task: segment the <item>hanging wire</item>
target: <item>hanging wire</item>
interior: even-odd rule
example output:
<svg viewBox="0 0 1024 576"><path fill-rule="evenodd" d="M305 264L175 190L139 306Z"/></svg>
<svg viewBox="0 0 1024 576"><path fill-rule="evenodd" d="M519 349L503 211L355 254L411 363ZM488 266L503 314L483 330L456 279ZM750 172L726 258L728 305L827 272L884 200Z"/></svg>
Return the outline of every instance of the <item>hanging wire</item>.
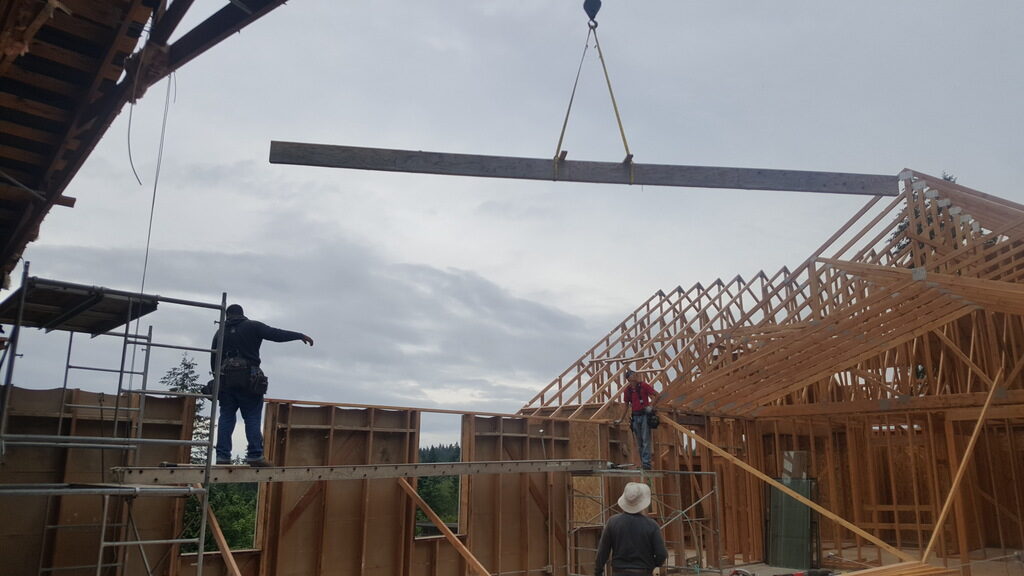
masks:
<svg viewBox="0 0 1024 576"><path fill-rule="evenodd" d="M143 268L139 292L144 294L148 269L156 201L160 178L166 133L167 122L172 90L172 85L176 87L173 74L167 79L167 89L165 95L165 99L154 179L152 190ZM137 346L132 346L129 380L129 390L132 390L135 373ZM141 317L136 317L135 322L135 335L139 333L141 321Z"/></svg>
<svg viewBox="0 0 1024 576"><path fill-rule="evenodd" d="M169 115L169 108L173 82L173 73L172 78L168 78L162 122L158 149L158 153L153 185L147 233L144 263L140 289L140 292L144 292L148 265L156 201L162 163L166 133L167 120Z"/></svg>
<svg viewBox="0 0 1024 576"><path fill-rule="evenodd" d="M133 113L136 103L141 65L148 44L148 40L142 47L139 53L139 59L140 65L136 69L135 77L133 78L132 95L130 99L127 132L127 150L130 167L139 185L142 186L142 182L135 167L132 155L132 147L131 140Z"/></svg>

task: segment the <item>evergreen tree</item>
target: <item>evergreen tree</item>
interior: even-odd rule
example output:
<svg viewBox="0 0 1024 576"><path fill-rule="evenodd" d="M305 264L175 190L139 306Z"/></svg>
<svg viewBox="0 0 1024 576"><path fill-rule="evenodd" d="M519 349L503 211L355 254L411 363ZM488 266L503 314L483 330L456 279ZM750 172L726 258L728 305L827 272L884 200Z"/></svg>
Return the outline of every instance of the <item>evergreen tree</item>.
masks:
<svg viewBox="0 0 1024 576"><path fill-rule="evenodd" d="M199 393L202 386L199 382L199 375L196 369L198 364L186 352L178 365L168 370L158 383L172 391L195 393ZM192 440L197 441L207 441L210 437L210 417L205 415L206 400L202 398L196 398L193 432ZM207 452L205 446L193 446L191 450L191 463L205 463Z"/></svg>
<svg viewBox="0 0 1024 576"><path fill-rule="evenodd" d="M230 483L209 485L209 505L214 512L231 550L253 548L258 494L258 483ZM202 392L196 362L187 354L183 354L180 363L169 370L160 380L161 385L172 391L196 393ZM206 399L196 398L193 432L193 440L207 441L210 436L210 417L205 415ZM183 538L197 538L200 515L198 498L192 497L185 506ZM193 446L191 453L191 463L205 465L207 452L205 446ZM217 549L211 534L208 530L205 550ZM182 551L195 552L197 547L187 544ZM240 464L244 461L239 457L234 463Z"/></svg>
<svg viewBox="0 0 1024 576"><path fill-rule="evenodd" d="M419 478L417 482L417 491L423 499L438 515L446 523L456 523L458 519L460 490L459 485L459 476L436 476ZM419 448L420 463L449 462L457 462L461 460L460 448L458 444L449 445L433 445L426 448ZM420 524L430 523L428 519L421 510L417 510L416 520ZM418 536L437 532L417 529Z"/></svg>

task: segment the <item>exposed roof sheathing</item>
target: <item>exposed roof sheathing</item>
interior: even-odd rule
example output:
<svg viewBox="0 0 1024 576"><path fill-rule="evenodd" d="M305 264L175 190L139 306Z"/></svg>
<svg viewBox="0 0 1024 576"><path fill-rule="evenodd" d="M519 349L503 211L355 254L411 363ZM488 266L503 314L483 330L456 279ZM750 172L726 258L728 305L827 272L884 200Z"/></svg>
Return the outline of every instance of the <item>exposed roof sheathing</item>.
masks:
<svg viewBox="0 0 1024 576"><path fill-rule="evenodd" d="M193 5L193 0L6 0L0 4L0 279L6 281L28 243L36 238L41 222L53 205L74 206L74 200L61 195L124 105L141 97L147 88L217 43L282 4L283 0L232 0L195 27L170 43L178 24Z"/></svg>

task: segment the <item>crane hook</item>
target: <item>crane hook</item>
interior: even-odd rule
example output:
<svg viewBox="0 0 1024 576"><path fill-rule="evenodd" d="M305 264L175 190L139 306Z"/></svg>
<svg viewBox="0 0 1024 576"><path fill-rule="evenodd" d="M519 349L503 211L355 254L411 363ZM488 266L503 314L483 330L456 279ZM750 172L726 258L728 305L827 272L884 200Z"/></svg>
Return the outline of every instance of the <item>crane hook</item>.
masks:
<svg viewBox="0 0 1024 576"><path fill-rule="evenodd" d="M597 14L600 9L602 3L601 0L585 0L583 4L584 10L589 18L592 27L596 27L597 24L596 19Z"/></svg>

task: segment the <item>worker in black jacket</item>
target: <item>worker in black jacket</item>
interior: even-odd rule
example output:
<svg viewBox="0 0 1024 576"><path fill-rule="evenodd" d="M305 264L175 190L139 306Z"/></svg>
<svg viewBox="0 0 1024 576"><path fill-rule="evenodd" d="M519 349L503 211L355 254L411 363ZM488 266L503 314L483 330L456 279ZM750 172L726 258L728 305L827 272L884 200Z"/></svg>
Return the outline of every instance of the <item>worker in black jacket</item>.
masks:
<svg viewBox="0 0 1024 576"><path fill-rule="evenodd" d="M300 340L313 347L313 339L302 333L274 328L263 323L246 318L241 305L233 304L226 309L226 318L224 326L221 377L218 399L220 405L216 447L216 464L221 465L231 464L232 436L236 421L236 412L241 411L248 445L246 459L250 466L257 467L269 466L263 455L263 439L261 425L262 406L267 380L260 367L260 347L263 341L284 342ZM211 370L216 374L217 351L222 333L218 330L213 339L211 359Z"/></svg>
<svg viewBox="0 0 1024 576"><path fill-rule="evenodd" d="M657 522L643 514L651 501L651 492L648 484L631 482L626 485L617 503L624 513L613 516L605 526L599 542L596 560L595 576L604 576L610 553L612 558L610 576L650 576L654 569L662 565L668 556L664 540Z"/></svg>

